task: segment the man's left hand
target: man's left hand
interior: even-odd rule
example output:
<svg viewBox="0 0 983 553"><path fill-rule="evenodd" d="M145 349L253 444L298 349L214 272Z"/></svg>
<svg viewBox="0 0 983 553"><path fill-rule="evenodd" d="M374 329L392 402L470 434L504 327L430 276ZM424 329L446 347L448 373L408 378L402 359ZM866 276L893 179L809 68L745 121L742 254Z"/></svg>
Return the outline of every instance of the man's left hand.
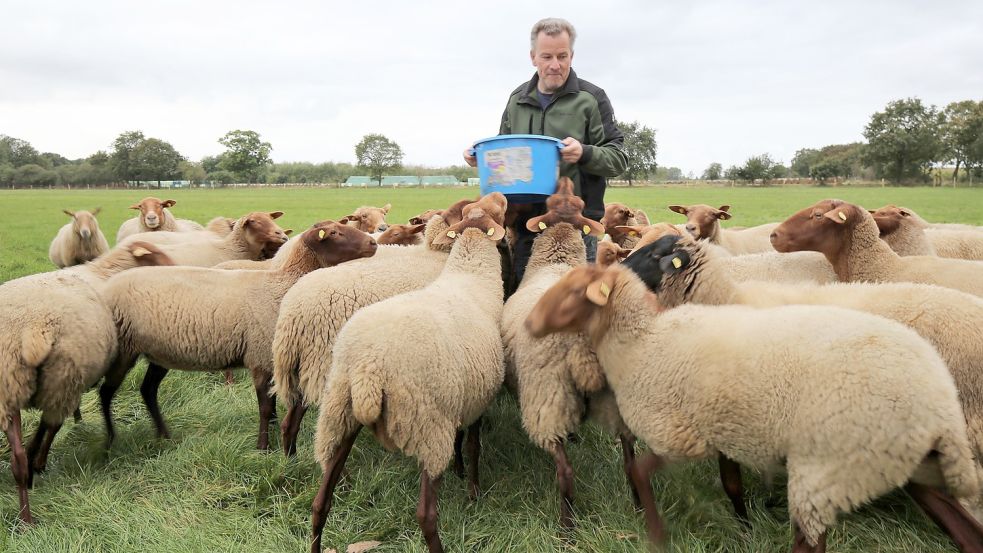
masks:
<svg viewBox="0 0 983 553"><path fill-rule="evenodd" d="M560 151L562 160L567 163L577 163L582 156L583 152L583 146L579 141L572 137L567 137L561 141L564 146Z"/></svg>

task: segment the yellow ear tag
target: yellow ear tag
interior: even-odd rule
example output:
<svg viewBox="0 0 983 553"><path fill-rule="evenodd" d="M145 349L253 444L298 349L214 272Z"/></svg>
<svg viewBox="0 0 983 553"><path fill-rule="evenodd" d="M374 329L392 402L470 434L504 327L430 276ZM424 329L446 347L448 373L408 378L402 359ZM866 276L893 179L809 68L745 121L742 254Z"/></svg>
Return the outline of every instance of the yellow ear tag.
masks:
<svg viewBox="0 0 983 553"><path fill-rule="evenodd" d="M847 216L842 212L838 212L838 216L843 222L847 221Z"/></svg>
<svg viewBox="0 0 983 553"><path fill-rule="evenodd" d="M604 296L605 298L609 297L611 290L609 286L605 283L601 281L600 288L599 286L600 291Z"/></svg>
<svg viewBox="0 0 983 553"><path fill-rule="evenodd" d="M493 236L495 233L495 229L493 228L489 228L487 231L487 235L489 236Z"/></svg>
<svg viewBox="0 0 983 553"><path fill-rule="evenodd" d="M584 225L582 230L585 235L588 235L590 232L590 228L588 225Z"/></svg>
<svg viewBox="0 0 983 553"><path fill-rule="evenodd" d="M677 269L681 268L682 263L680 259L678 257L674 257L671 262L673 266Z"/></svg>
<svg viewBox="0 0 983 553"><path fill-rule="evenodd" d="M632 237L636 236L638 234L634 231L629 231L629 236Z"/></svg>
<svg viewBox="0 0 983 553"><path fill-rule="evenodd" d="M451 238L455 238L456 236L456 232L452 230L451 230L447 232L446 235Z"/></svg>
<svg viewBox="0 0 983 553"><path fill-rule="evenodd" d="M541 221L542 222L539 222L538 226L540 230L545 230L548 226L546 223Z"/></svg>
<svg viewBox="0 0 983 553"><path fill-rule="evenodd" d="M326 235L325 231L322 229L320 229L318 234L319 240L323 240Z"/></svg>
<svg viewBox="0 0 983 553"><path fill-rule="evenodd" d="M142 247L137 247L131 252L135 257L140 257L152 253L148 250Z"/></svg>

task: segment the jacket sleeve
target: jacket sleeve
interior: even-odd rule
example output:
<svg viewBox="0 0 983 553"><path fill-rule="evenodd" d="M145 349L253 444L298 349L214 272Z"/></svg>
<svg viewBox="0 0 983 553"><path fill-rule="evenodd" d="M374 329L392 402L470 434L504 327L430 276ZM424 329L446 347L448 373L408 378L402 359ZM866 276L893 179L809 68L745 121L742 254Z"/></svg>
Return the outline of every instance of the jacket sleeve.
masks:
<svg viewBox="0 0 983 553"><path fill-rule="evenodd" d="M622 133L615 123L613 109L609 100L602 89L596 97L597 106L592 110L588 124L589 134L589 143L583 144L584 152L578 163L582 169L588 173L605 177L615 177L624 173L627 166L627 157L623 149L624 139Z"/></svg>

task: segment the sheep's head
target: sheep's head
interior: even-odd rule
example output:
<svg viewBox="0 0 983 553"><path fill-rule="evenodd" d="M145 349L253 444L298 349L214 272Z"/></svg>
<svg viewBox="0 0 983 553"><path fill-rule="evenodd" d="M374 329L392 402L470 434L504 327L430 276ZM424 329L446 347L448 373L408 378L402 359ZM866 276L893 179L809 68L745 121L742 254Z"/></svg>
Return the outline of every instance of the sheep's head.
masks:
<svg viewBox="0 0 983 553"><path fill-rule="evenodd" d="M377 243L381 245L414 245L422 243L422 233L426 227L426 223L420 223L411 225L397 224L390 225L377 239Z"/></svg>
<svg viewBox="0 0 983 553"><path fill-rule="evenodd" d="M680 236L672 235L665 235L644 246L636 248L630 256L623 262L624 266L632 270L645 284L650 291L657 292L660 286L663 276L675 274L688 267L691 259L689 252L679 247L683 241Z"/></svg>
<svg viewBox="0 0 983 553"><path fill-rule="evenodd" d="M206 230L210 231L221 237L227 236L233 229L237 220L231 218L221 217L216 217L209 221L206 226Z"/></svg>
<svg viewBox="0 0 983 553"><path fill-rule="evenodd" d="M584 330L592 316L600 306L606 305L617 277L617 267L602 268L596 265L582 265L572 269L544 293L534 306L525 322L526 329L535 337L542 337L555 332Z"/></svg>
<svg viewBox="0 0 983 553"><path fill-rule="evenodd" d="M654 242L665 236L674 236L679 237L683 236L683 232L676 226L668 223L656 223L651 225L645 226L640 225L619 227L619 229L626 229L629 234L634 233L640 237L635 246L634 251L638 249Z"/></svg>
<svg viewBox="0 0 983 553"><path fill-rule="evenodd" d="M62 211L73 219L73 232L77 235L84 241L89 241L95 235L99 233L99 226L95 216L102 210L98 207L91 212L82 210L74 212L67 210Z"/></svg>
<svg viewBox="0 0 983 553"><path fill-rule="evenodd" d="M140 211L143 225L152 230L156 230L163 224L165 216L164 209L171 207L177 203L172 199L163 200L153 197L146 197L136 204L130 206L130 209L135 209Z"/></svg>
<svg viewBox="0 0 983 553"><path fill-rule="evenodd" d="M602 241L597 244L595 263L601 267L607 267L616 263L628 256L632 250L627 248L623 248L614 242L608 241Z"/></svg>
<svg viewBox="0 0 983 553"><path fill-rule="evenodd" d="M463 217L463 208L469 204L473 203L478 200L465 199L457 201L441 212L444 221L448 226L452 226L462 221Z"/></svg>
<svg viewBox="0 0 983 553"><path fill-rule="evenodd" d="M373 233L379 231L384 231L388 227L385 218L391 208L391 204L387 204L382 207L362 206L355 210L352 214L345 217L339 222L343 222L360 230L367 233Z"/></svg>
<svg viewBox="0 0 983 553"><path fill-rule="evenodd" d="M497 192L493 192L472 203L465 205L462 210L462 220L455 224L450 226L446 232L435 239L433 243L437 245L450 243L467 228L477 228L486 234L489 239L497 242L505 236L505 230L503 224L507 207L507 201L504 195Z"/></svg>
<svg viewBox="0 0 983 553"><path fill-rule="evenodd" d="M822 201L795 213L774 229L770 237L773 246L778 252L815 251L831 256L836 254L857 225L871 215L857 206L838 200L831 199Z"/></svg>
<svg viewBox="0 0 983 553"><path fill-rule="evenodd" d="M688 206L676 205L669 205L668 209L687 217L685 228L695 239L712 239L719 230L719 221L730 219L729 205L722 205L717 209L705 204L697 204Z"/></svg>
<svg viewBox="0 0 983 553"><path fill-rule="evenodd" d="M267 258L272 257L276 252L288 239L287 235L273 220L283 215L283 212L276 211L274 212L252 212L240 218L236 223L237 227L242 229L245 236L245 240L249 246L249 250L253 255L252 259Z"/></svg>
<svg viewBox="0 0 983 553"><path fill-rule="evenodd" d="M155 245L142 241L135 241L125 246L139 266L171 266L175 265L172 259Z"/></svg>
<svg viewBox="0 0 983 553"><path fill-rule="evenodd" d="M888 205L876 210L869 211L877 224L881 236L887 236L897 231L903 226L918 228L924 228L927 226L920 217L915 216L911 210L893 205Z"/></svg>
<svg viewBox="0 0 983 553"><path fill-rule="evenodd" d="M607 234L613 238L617 237L624 233L624 232L616 227L628 225L628 220L635 217L635 211L624 204L620 203L609 203L605 205L605 212L600 222L603 226Z"/></svg>
<svg viewBox="0 0 983 553"><path fill-rule="evenodd" d="M409 219L408 223L412 225L425 224L435 215L443 215L443 210L429 209Z"/></svg>
<svg viewBox="0 0 983 553"><path fill-rule="evenodd" d="M377 243L370 235L352 226L334 221L324 221L315 224L298 238L318 257L319 262L322 267L330 267L350 260L373 256L377 249Z"/></svg>
<svg viewBox="0 0 983 553"><path fill-rule="evenodd" d="M604 234L604 227L599 223L583 216L582 212L585 205L584 201L573 193L573 181L567 177L561 177L558 182L556 192L547 198L546 204L547 212L541 216L530 218L525 225L530 232L539 232L560 223L568 223L581 230L586 235L600 236Z"/></svg>

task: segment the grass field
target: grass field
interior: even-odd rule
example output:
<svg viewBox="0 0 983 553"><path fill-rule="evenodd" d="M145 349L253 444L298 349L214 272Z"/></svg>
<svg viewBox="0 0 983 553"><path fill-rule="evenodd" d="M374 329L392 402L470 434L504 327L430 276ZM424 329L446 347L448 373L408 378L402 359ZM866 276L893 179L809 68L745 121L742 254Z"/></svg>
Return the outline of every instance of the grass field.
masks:
<svg viewBox="0 0 983 553"><path fill-rule="evenodd" d="M308 551L310 506L321 476L312 454L314 413L305 419L296 460L286 460L279 449L268 455L254 450L257 421L255 397L247 376L239 371L236 385L225 386L220 375L173 372L161 385L161 407L174 438L157 440L138 393L143 367L129 376L115 403L118 437L111 451L104 450L104 432L95 393L85 394L82 424L66 423L52 449L47 472L36 479L30 502L39 525L20 529L6 439L0 451L0 551L41 552ZM591 425L584 425L580 442L567 448L576 473L576 530L565 537L558 529L558 505L552 460L525 438L513 398L503 393L485 417L481 471L484 494L473 504L467 500L466 485L449 471L440 490L440 532L447 551L645 551L643 521L631 507L616 443ZM671 552L773 552L790 550L791 532L783 498L774 506L756 475L744 474L753 528L747 531L735 520L718 480L715 462L670 467L654 477L656 496L668 524ZM683 221L664 207L671 203L731 204L734 217L728 224L746 226L781 219L821 198L837 197L872 208L891 203L909 206L928 220L983 224L983 190L908 188L821 189L622 188L609 190L608 199L644 208L654 220ZM419 486L417 469L410 460L385 451L363 432L348 461L349 476L341 482L324 534L324 546L344 551L348 543L374 539L383 543L376 551L425 551L414 514ZM280 224L300 231L319 219L340 217L359 205L393 203L389 221L398 223L429 207L442 207L476 193L475 189L417 190L243 189L161 191L160 197L176 198L175 215L204 222L216 215L237 216L250 210L285 211ZM111 244L120 223L135 212L125 209L144 195L141 191L0 191L0 282L52 268L47 258L48 242L68 219L60 210L103 207L100 223ZM955 552L948 539L901 493L894 493L842 519L829 534L829 552ZM39 417L33 412L24 417L26 439L31 435Z"/></svg>

